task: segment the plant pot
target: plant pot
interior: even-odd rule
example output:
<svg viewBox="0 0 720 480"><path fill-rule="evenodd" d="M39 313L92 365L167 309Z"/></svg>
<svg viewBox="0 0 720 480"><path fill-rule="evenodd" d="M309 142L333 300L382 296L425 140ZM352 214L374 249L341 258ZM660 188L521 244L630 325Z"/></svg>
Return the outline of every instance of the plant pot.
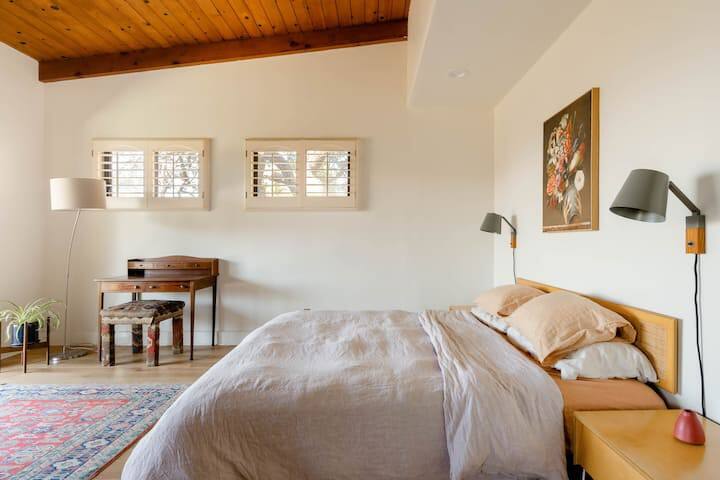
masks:
<svg viewBox="0 0 720 480"><path fill-rule="evenodd" d="M24 330L23 326L11 325L11 335L10 339L11 343L11 346L22 346L23 344ZM27 342L28 345L40 342L39 341L39 327L37 323L29 323L27 326L28 337Z"/></svg>

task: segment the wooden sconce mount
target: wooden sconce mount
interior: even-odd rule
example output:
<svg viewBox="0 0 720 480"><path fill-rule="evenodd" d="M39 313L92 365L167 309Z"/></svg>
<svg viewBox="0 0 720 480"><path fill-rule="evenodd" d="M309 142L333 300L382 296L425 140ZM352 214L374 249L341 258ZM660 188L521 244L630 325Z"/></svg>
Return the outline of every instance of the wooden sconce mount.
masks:
<svg viewBox="0 0 720 480"><path fill-rule="evenodd" d="M706 233L705 222L705 215L697 214L686 217L686 253L691 254L705 254L706 250L705 233Z"/></svg>

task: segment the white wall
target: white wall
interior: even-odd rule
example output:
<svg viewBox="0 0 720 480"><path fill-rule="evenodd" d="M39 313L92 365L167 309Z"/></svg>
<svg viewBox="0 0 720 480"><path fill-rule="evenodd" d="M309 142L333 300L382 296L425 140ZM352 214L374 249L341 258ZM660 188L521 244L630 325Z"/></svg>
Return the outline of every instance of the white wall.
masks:
<svg viewBox="0 0 720 480"><path fill-rule="evenodd" d="M672 0L595 0L497 106L495 112L495 208L507 216L514 216L519 228L518 274L524 277L604 297L681 318L681 374L680 393L674 401L699 409L699 378L695 354L692 297L692 256L684 254L684 207L673 198L669 199L667 222L659 224L634 222L611 214L607 209L631 169L645 167L665 171L708 215L708 253L702 259L706 377L710 417L720 418L720 378L715 367L720 363L720 296L716 295L720 284L720 136L718 132L720 65L718 54L720 35L717 26L720 4L714 0L679 2ZM542 122L591 87L600 86L600 230L595 232L541 233L542 163ZM511 259L506 237L495 242L495 283L511 281Z"/></svg>
<svg viewBox="0 0 720 480"><path fill-rule="evenodd" d="M437 0L421 0L419 1L411 2L408 21L407 60L406 68L407 72L407 96L406 100L409 106L413 106L413 99L417 77L424 54L429 31L433 22L433 17Z"/></svg>
<svg viewBox="0 0 720 480"><path fill-rule="evenodd" d="M45 215L48 209L48 196L43 157L43 87L37 80L37 62L5 45L0 43L0 154L0 229L0 263L3 267L3 273L0 277L0 300L8 300L25 303L42 294L45 229Z"/></svg>
<svg viewBox="0 0 720 480"><path fill-rule="evenodd" d="M212 211L175 212L87 212L81 220L71 291L71 341L95 341L96 308L94 276L123 273L124 261L129 257L183 254L221 258L220 342L230 344L238 342L244 334L282 312L297 309L419 309L463 303L492 283L492 240L478 230L479 220L492 202L492 113L464 111L411 111L406 108L406 44L389 44L376 46L49 84L46 89L46 148L51 176L88 176L94 173L89 153L92 137L204 136L212 138ZM248 212L243 210L243 169L245 137L361 137L363 209L350 212ZM51 262L50 293L62 295L62 259L71 223L70 214L52 213L47 256ZM200 294L199 342L209 343L209 293Z"/></svg>

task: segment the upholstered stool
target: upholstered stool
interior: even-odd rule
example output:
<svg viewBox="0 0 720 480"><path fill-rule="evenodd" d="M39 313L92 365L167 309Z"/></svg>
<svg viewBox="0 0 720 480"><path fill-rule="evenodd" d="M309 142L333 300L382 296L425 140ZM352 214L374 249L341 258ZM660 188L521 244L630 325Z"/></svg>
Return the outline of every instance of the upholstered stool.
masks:
<svg viewBox="0 0 720 480"><path fill-rule="evenodd" d="M115 362L115 325L132 325L132 353L141 353L143 348L142 325L148 325L147 366L157 366L159 362L159 325L162 320L173 319L173 354L179 354L183 352L183 309L186 304L182 301L152 300L137 300L103 309L101 313L102 329L102 349L104 366L113 366Z"/></svg>

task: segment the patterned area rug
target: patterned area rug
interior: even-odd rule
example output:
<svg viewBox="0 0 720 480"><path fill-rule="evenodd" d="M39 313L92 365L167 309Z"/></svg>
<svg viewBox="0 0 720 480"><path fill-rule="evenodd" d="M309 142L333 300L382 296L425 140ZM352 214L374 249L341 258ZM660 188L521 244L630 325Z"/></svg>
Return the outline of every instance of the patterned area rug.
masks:
<svg viewBox="0 0 720 480"><path fill-rule="evenodd" d="M0 385L0 479L26 480L35 479L89 479L97 475L105 466L122 453L153 426L162 414L187 385Z"/></svg>

